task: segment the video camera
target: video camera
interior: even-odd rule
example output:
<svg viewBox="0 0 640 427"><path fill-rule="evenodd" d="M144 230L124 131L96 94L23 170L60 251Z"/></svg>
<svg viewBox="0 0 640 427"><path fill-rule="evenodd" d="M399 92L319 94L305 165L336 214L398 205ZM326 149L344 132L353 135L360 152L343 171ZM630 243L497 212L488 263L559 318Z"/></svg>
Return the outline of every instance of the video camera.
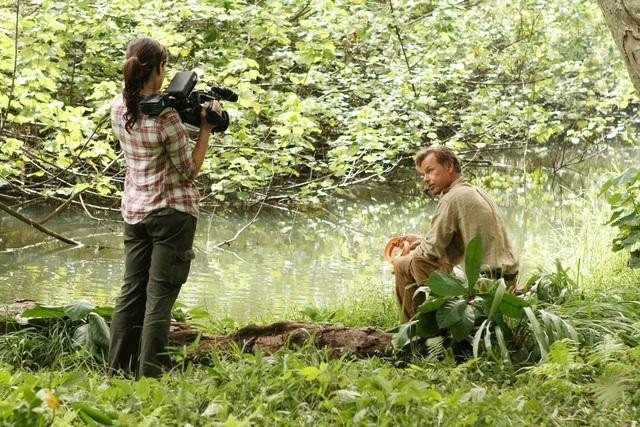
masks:
<svg viewBox="0 0 640 427"><path fill-rule="evenodd" d="M222 100L234 102L238 101L238 95L228 88L217 86L212 86L207 90L193 90L197 81L197 74L193 71L184 71L176 74L165 92L145 97L139 104L141 112L153 116L157 116L166 108L171 107L177 110L183 122L199 128L201 120L201 104L213 100ZM206 119L209 124L214 125L212 132L223 132L227 129L229 122L228 112L223 111L221 116L211 109L206 110Z"/></svg>

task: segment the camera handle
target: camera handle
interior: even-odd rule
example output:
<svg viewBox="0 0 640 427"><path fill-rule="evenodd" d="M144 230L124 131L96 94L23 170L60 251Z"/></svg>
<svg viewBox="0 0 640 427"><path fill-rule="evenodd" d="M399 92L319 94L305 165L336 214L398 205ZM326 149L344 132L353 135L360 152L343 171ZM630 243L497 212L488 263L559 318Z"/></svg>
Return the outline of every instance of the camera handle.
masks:
<svg viewBox="0 0 640 427"><path fill-rule="evenodd" d="M206 119L209 124L214 125L212 129L212 133L219 132L225 132L228 127L229 123L229 116L227 112L223 110L221 115L216 112L216 111L211 108L206 108Z"/></svg>

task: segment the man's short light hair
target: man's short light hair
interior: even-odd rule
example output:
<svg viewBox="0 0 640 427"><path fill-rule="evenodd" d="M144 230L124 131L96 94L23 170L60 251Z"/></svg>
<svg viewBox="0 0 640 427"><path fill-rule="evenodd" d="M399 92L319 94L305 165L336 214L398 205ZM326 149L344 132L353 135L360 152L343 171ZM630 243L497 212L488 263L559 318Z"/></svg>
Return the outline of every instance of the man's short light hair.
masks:
<svg viewBox="0 0 640 427"><path fill-rule="evenodd" d="M443 166L449 163L453 165L456 172L461 173L461 167L459 159L451 149L442 145L433 145L420 149L415 156L415 166L419 169L422 163L427 156L434 154L438 163Z"/></svg>

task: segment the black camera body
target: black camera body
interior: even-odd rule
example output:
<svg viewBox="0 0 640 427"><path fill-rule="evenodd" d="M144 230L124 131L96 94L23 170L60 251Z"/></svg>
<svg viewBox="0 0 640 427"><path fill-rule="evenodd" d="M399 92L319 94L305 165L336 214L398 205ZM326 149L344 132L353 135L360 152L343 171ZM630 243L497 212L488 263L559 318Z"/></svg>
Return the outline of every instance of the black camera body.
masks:
<svg viewBox="0 0 640 427"><path fill-rule="evenodd" d="M184 71L176 74L165 92L143 98L139 105L142 113L157 117L165 108L171 107L177 110L183 122L199 128L201 120L201 104L213 100L237 101L238 95L231 90L220 86L212 86L205 90L194 90L198 75L193 71ZM223 111L222 116L209 108L206 112L206 119L209 124L214 125L212 132L223 132L227 129L229 122L228 112Z"/></svg>

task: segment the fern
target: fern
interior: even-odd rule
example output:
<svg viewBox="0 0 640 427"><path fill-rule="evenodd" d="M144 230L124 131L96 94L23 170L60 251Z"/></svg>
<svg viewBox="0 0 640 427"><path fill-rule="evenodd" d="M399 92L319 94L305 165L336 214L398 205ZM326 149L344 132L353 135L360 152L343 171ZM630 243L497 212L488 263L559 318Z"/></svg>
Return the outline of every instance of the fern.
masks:
<svg viewBox="0 0 640 427"><path fill-rule="evenodd" d="M637 367L618 362L610 362L604 367L603 372L592 387L592 391L599 403L605 406L609 406L615 403L623 400L627 392L638 387Z"/></svg>

